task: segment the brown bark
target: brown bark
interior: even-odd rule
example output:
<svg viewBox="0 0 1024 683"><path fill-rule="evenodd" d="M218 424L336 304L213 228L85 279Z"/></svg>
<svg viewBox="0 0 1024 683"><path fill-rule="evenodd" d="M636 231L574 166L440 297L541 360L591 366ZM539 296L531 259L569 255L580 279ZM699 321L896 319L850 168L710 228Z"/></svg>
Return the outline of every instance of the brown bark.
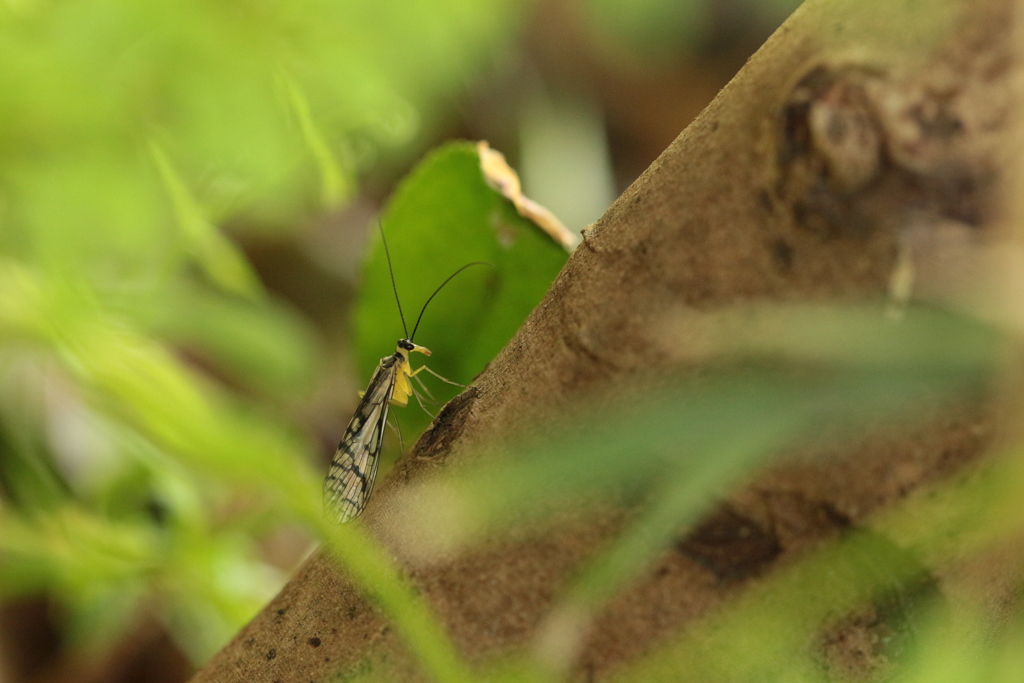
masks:
<svg viewBox="0 0 1024 683"><path fill-rule="evenodd" d="M365 518L383 538L403 522L391 516L391 494L427 471L463 461L494 440L537 425L600 392L628 383L641 372L677 363L661 337L663 319L681 310L712 311L737 303L764 301L876 301L881 307L892 292L893 273L912 262L914 295L947 296L972 277L972 246L996 235L1007 217L999 194L1011 160L1013 83L1019 72L1011 31L1014 18L1012 0L901 1L811 0L777 32L703 113L614 204L586 236L540 306L469 391L453 401L382 487ZM717 608L757 576L768 574L817 541L837 534L913 490L972 466L988 445L993 426L986 410L949 414L911 432L869 437L839 457L776 468L730 498L728 504L602 613L579 659L578 674L601 678ZM268 607L198 673L193 681L303 682L382 665L393 680L416 680L416 665L386 622L320 554L310 559ZM442 566L408 569L411 580L423 592L468 661L480 662L527 645L574 569L620 529L615 510L601 521L572 523L529 538L500 539ZM828 635L828 659L855 670L864 624L853 618Z"/></svg>

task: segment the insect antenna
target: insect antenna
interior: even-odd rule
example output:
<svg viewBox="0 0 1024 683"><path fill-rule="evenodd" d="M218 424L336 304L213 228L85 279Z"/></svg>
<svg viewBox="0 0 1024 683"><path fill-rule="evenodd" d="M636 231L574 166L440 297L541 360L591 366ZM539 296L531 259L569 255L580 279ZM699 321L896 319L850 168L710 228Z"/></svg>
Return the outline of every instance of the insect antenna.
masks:
<svg viewBox="0 0 1024 683"><path fill-rule="evenodd" d="M389 250L383 229L382 222L378 221L379 228L385 250L391 281L405 336L409 340L408 328L407 328L398 293Z"/></svg>
<svg viewBox="0 0 1024 683"><path fill-rule="evenodd" d="M493 266L494 264L482 261L476 261L467 264L458 269L451 275L432 293L423 306L414 326L412 334L407 338L412 342L424 313L427 307L432 300L441 290L447 284L460 273L470 267L476 265L484 265Z"/></svg>

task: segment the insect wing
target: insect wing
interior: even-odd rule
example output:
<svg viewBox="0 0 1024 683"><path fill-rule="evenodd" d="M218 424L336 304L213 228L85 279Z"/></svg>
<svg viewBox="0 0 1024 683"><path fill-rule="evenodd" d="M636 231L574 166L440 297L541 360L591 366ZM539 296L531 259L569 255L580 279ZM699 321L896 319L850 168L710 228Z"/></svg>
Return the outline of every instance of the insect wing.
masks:
<svg viewBox="0 0 1024 683"><path fill-rule="evenodd" d="M392 356L382 360L370 381L369 385L350 422L333 458L323 484L324 512L326 518L335 523L344 523L358 516L365 507L373 487L378 465L391 396L394 390L395 382L401 359Z"/></svg>

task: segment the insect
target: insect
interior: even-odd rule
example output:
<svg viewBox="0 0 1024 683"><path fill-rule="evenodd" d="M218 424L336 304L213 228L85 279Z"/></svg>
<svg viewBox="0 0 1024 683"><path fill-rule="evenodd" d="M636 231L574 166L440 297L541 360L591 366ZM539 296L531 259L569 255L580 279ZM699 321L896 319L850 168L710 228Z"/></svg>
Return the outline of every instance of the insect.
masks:
<svg viewBox="0 0 1024 683"><path fill-rule="evenodd" d="M413 342L418 326L429 303L455 276L473 265L492 265L485 262L474 262L464 265L447 278L431 295L422 308L410 336L399 299L387 243L381 226L381 232L393 288L405 336L398 341L395 353L382 359L377 366L333 457L323 484L324 515L327 519L338 524L352 520L363 511L369 499L375 480L390 405L405 407L415 392L412 382L423 369L449 384L457 384L442 377L425 365L412 370L409 353L415 352L430 356L430 350Z"/></svg>

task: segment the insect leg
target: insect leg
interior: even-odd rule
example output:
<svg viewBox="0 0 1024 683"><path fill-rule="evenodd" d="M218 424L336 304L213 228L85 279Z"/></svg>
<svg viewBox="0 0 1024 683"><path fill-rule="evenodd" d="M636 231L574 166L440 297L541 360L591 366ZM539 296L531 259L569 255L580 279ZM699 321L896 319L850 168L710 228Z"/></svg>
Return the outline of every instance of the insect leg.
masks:
<svg viewBox="0 0 1024 683"><path fill-rule="evenodd" d="M436 415L430 412L424 405L423 400L419 392L413 388L413 395L422 410L428 414L432 419L436 419Z"/></svg>
<svg viewBox="0 0 1024 683"><path fill-rule="evenodd" d="M396 431L400 442L401 453L405 452L404 442L400 425L400 422L397 413L391 413L389 416L389 420L388 424ZM393 416L394 420L393 426L390 421L390 420Z"/></svg>
<svg viewBox="0 0 1024 683"><path fill-rule="evenodd" d="M427 386L419 376L413 376L419 386L430 400L431 403L436 403L437 400Z"/></svg>
<svg viewBox="0 0 1024 683"><path fill-rule="evenodd" d="M427 366L424 365L417 369L417 373L421 370L426 370L437 378L446 383L463 388L468 388L468 386L455 382L444 377L437 373Z"/></svg>

